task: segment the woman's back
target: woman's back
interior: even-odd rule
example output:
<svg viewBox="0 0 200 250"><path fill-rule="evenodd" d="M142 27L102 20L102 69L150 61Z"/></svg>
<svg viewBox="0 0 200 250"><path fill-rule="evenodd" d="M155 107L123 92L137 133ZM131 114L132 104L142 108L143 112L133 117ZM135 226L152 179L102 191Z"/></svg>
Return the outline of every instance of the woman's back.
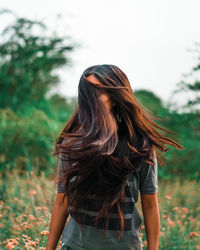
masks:
<svg viewBox="0 0 200 250"><path fill-rule="evenodd" d="M168 144L177 148L182 148L179 144L158 132L159 129L166 132L171 132L155 123L154 119L161 120L153 116L143 107L138 102L134 95L129 81L125 73L116 66L104 64L90 67L85 70L80 79L78 89L78 102L74 112L61 133L56 144L56 154L60 154L58 172L59 180L55 211L52 216L49 240L47 246L54 247L63 227L63 243L75 249L90 250L101 249L105 250L118 249L142 249L141 230L141 219L136 207L139 190L141 195L142 208L145 219L145 229L147 233L148 246L152 249L158 250L159 240L159 231L160 223L157 196L158 185L157 178L157 149L163 152L170 150L165 146ZM63 221L67 213L71 216L64 229ZM66 210L65 202L61 200L61 196L66 202ZM55 221L57 216L59 222ZM63 184L59 181L64 180Z"/></svg>
<svg viewBox="0 0 200 250"><path fill-rule="evenodd" d="M82 250L102 250L121 249L125 250L142 249L141 228L142 220L136 206L138 200L139 190L141 194L148 193L146 194L158 192L157 168L157 160L155 166L151 165L143 164L142 169L129 177L125 190L124 221L124 230L122 238L118 241L118 234L120 230L120 221L116 209L113 209L110 216L106 238L101 234L105 226L105 218L100 221L97 228L95 228L95 219L101 206L102 202L91 198L87 200L81 205L79 207L79 215L84 223L83 227L75 220L70 205L68 209L70 217L63 231L62 237L63 247L69 246L73 249ZM62 167L65 167L66 162L60 158L58 164L58 176ZM63 183L57 186L57 192L61 193L65 191Z"/></svg>

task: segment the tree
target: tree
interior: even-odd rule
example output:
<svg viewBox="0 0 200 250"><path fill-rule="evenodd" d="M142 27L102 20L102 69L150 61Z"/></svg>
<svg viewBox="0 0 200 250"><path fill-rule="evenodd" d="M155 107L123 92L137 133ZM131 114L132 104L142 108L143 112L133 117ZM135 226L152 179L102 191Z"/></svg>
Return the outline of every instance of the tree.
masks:
<svg viewBox="0 0 200 250"><path fill-rule="evenodd" d="M55 70L64 66L72 66L69 54L79 45L71 41L69 36L58 37L56 34L49 36L45 33L47 30L47 26L42 22L19 17L15 17L15 22L6 27L1 34L0 51L0 108L4 108L8 107L18 114L28 115L34 108L43 110L48 114L52 113L50 112L51 106L49 100L45 97L51 87L59 83L59 77L55 72Z"/></svg>
<svg viewBox="0 0 200 250"><path fill-rule="evenodd" d="M177 84L177 88L173 91L172 96L176 96L175 95L184 93L187 94L187 99L186 103L182 106L182 109L188 111L194 112L195 113L199 113L200 107L200 51L199 46L200 48L200 43L196 43L196 49L189 50L198 54L197 58L197 62L195 66L193 67L189 73L183 75L183 80L182 80L178 83ZM188 96L191 96L188 94L192 94L193 98L189 97Z"/></svg>
<svg viewBox="0 0 200 250"><path fill-rule="evenodd" d="M11 169L17 169L21 174L25 174L25 171L34 170L36 174L40 174L42 170L46 173L55 172L55 161L50 153L56 142L58 133L64 126L72 111L75 101L67 102L64 97L55 94L47 98L50 89L59 83L59 77L55 70L65 66L73 66L69 53L73 52L79 45L71 41L69 36L47 35L47 26L41 22L24 18L18 17L10 11L0 11L0 14L5 13L10 13L14 15L14 22L4 28L1 34L0 47L0 125L1 132L0 141L0 170L4 170L3 175L10 174Z"/></svg>
<svg viewBox="0 0 200 250"><path fill-rule="evenodd" d="M159 167L158 171L160 179L175 179L178 177L183 180L185 178L196 179L200 179L199 172L199 166L198 162L200 149L199 147L200 143L200 135L199 131L200 125L200 119L196 119L197 114L192 112L184 113L180 113L175 110L171 111L168 106L163 104L161 99L151 92L146 90L138 90L140 91L135 91L135 95L139 100L143 106L153 112L153 115L163 120L161 121L156 121L160 126L165 128L174 132L175 133L165 135L168 136L181 144L185 149L178 151L171 146L170 149L166 154L162 154L165 160L165 164Z"/></svg>
<svg viewBox="0 0 200 250"><path fill-rule="evenodd" d="M200 156L200 104L200 52L199 48L200 44L196 42L196 50L190 50L195 51L198 55L196 64L189 73L183 75L183 79L177 84L176 89L172 92L172 97L176 97L180 94L186 101L186 103L182 105L175 105L174 111L170 112L171 114L171 118L168 122L168 126L173 130L177 132L178 137L183 142L184 150L178 151L172 150L169 155L168 166L170 173L174 176L178 176L187 177L193 179L200 179L199 170L199 163L198 163ZM168 105L169 109L174 105L171 98Z"/></svg>

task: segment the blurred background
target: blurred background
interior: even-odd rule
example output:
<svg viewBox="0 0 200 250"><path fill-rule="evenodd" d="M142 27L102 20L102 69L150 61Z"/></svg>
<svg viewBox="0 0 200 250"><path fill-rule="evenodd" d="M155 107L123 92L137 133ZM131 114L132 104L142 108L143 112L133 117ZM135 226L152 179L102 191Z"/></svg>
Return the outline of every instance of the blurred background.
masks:
<svg viewBox="0 0 200 250"><path fill-rule="evenodd" d="M113 64L119 67L127 74L135 96L141 104L152 111L154 115L162 119L157 124L175 132L167 135L182 145L185 149L178 151L172 148L164 154L165 164L158 167L159 195L161 218L161 232L160 249L200 249L200 200L198 192L200 185L199 163L200 155L200 21L200 2L196 0L159 1L113 0L96 2L89 0L59 1L27 1L1 0L0 7L0 168L0 219L1 249L13 248L18 249L44 249L48 233L49 220L56 192L55 179L57 172L57 157L50 155L55 149L55 143L60 133L71 116L77 100L78 85L81 74L89 66L99 64ZM144 249L147 249L144 224L142 230ZM142 216L140 204L137 204Z"/></svg>

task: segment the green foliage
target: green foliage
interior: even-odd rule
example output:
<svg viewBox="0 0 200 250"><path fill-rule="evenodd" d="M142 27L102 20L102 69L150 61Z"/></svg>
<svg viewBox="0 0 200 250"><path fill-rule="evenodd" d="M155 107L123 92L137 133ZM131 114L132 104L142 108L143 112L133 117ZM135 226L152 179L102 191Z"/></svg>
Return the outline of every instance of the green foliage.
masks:
<svg viewBox="0 0 200 250"><path fill-rule="evenodd" d="M71 60L67 53L74 51L75 44L69 42L69 37L58 37L54 35L49 36L44 32L48 29L43 23L23 18L16 18L15 22L4 29L2 33L2 41L0 45L0 86L1 90L0 95L0 108L10 107L16 114L24 115L29 114L32 107L43 110L50 115L51 111L51 107L49 101L46 96L51 87L56 85L59 81L59 76L55 73L55 69L65 66L71 65ZM39 31L35 34L35 30Z"/></svg>
<svg viewBox="0 0 200 250"><path fill-rule="evenodd" d="M66 122L71 116L71 115L75 108L75 106L77 102L77 98L75 97L71 97L66 99L57 94L56 94L52 96L51 96L49 100L51 104L51 111L54 119L58 120L62 122Z"/></svg>
<svg viewBox="0 0 200 250"><path fill-rule="evenodd" d="M162 115L166 115L168 110L165 108L163 104L161 99L154 94L153 92L147 90L143 90L144 89L140 90L136 90L134 93L134 94L138 100L141 106L142 104L148 111L149 112L156 115L157 116Z"/></svg>
<svg viewBox="0 0 200 250"><path fill-rule="evenodd" d="M67 102L65 98L55 94L47 98L48 93L52 87L59 83L59 77L55 70L64 66L71 66L71 60L67 53L73 52L77 45L74 43L69 43L70 37L68 36L59 37L54 34L50 35L45 34L48 30L44 23L23 18L16 17L13 23L3 29L0 46L0 127L1 131L0 138L0 169L5 176L6 170L18 169L22 175L28 171L33 170L39 175L44 169L46 174L50 174L53 170L55 165L55 158L49 153L56 150L54 146L59 133L63 128L67 120L70 116L75 105L75 99L71 98ZM1 11L0 14L7 12Z"/></svg>
<svg viewBox="0 0 200 250"><path fill-rule="evenodd" d="M56 168L50 179L44 176L46 175L37 176L34 171L26 176L21 177L17 170L9 174L6 182L0 176L0 196L1 222L0 233L1 249L8 249L8 246L15 246L15 249L25 249L32 246L35 249L40 249L40 247L45 247L49 228L49 224L51 213L55 199L56 191L55 178ZM200 224L200 197L198 194L199 186L198 182L186 180L181 184L178 180L174 181L163 181L159 180L159 184L158 197L161 221L160 234L160 244L159 249L180 249L184 248L188 250L196 249L200 242L199 228ZM141 206L141 197L139 196L137 207L142 219L142 226L141 235L144 249L147 249L147 245L146 238L144 221ZM59 241L58 246L61 245Z"/></svg>
<svg viewBox="0 0 200 250"><path fill-rule="evenodd" d="M0 110L0 128L1 132L0 143L0 153L1 170L5 170L7 169L12 170L15 168L21 171L21 175L27 170L33 170L33 168L38 175L41 171L46 169L48 173L54 165L54 158L50 154L52 150L54 150L53 146L56 140L56 135L59 127L60 130L58 121L51 120L43 111L39 110L32 111L28 117L18 116L9 108Z"/></svg>
<svg viewBox="0 0 200 250"><path fill-rule="evenodd" d="M182 107L183 109L193 113L199 113L200 107L200 43L195 43L196 47L194 50L190 50L196 53L197 53L197 60L196 64L189 73L185 74L184 73L184 78L177 84L177 88L173 91L172 95L176 95L182 93L184 93L191 94L187 96L194 96L191 98L192 97L187 98L187 100L186 104Z"/></svg>
<svg viewBox="0 0 200 250"><path fill-rule="evenodd" d="M165 136L169 137L183 146L185 148L182 150L178 150L170 146L167 147L170 149L166 154L161 153L164 158L165 165L159 166L159 178L166 179L173 179L178 177L182 178L186 177L192 179L200 179L198 160L200 157L200 135L199 131L200 125L200 116L197 112L193 113L178 113L175 111L171 111L161 103L163 102L151 92L144 90L140 90L135 92L136 97L138 98L140 102L145 108L149 109L152 114L163 120L159 121L155 120L160 126L173 132L174 133L164 133Z"/></svg>
<svg viewBox="0 0 200 250"><path fill-rule="evenodd" d="M178 176L184 178L186 177L192 179L200 179L198 158L200 158L200 135L199 131L200 125L200 114L192 113L183 113L179 114L175 112L170 112L170 118L166 124L171 130L175 131L175 136L172 138L179 141L184 148L185 149L178 151L173 149L166 155L168 156L167 160L167 164L168 172L170 173L171 177L175 178Z"/></svg>

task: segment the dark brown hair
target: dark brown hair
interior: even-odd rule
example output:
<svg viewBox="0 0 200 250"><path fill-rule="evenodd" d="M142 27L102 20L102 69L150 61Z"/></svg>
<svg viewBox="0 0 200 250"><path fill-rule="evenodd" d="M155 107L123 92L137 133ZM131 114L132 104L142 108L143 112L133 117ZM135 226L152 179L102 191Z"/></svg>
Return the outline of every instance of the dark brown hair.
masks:
<svg viewBox="0 0 200 250"><path fill-rule="evenodd" d="M103 64L90 67L85 70L81 76L78 88L78 101L74 112L61 133L56 144L56 149L62 159L68 162L67 167L63 169L63 175L59 177L60 181L65 183L65 193L74 212L75 219L81 224L81 220L78 217L78 210L79 204L92 194L102 200L102 206L96 218L96 223L101 218L106 218L105 232L108 226L109 213L112 207L116 207L119 215L121 227L119 239L124 231L124 222L123 213L125 194L125 187L127 183L127 178L135 172L139 170L144 161L149 164L154 164L153 155L160 157L157 152L157 149L164 153L170 149L166 147L167 144L179 149L184 148L179 144L158 132L159 129L167 133L171 131L161 127L155 123L154 119L161 120L151 114L139 103L134 95L127 77L123 71L114 65ZM103 93L108 95L111 105L111 110L108 109L105 104L99 97ZM88 75L93 75L101 84L94 84L87 79ZM70 182L74 176L78 177L71 185Z"/></svg>

